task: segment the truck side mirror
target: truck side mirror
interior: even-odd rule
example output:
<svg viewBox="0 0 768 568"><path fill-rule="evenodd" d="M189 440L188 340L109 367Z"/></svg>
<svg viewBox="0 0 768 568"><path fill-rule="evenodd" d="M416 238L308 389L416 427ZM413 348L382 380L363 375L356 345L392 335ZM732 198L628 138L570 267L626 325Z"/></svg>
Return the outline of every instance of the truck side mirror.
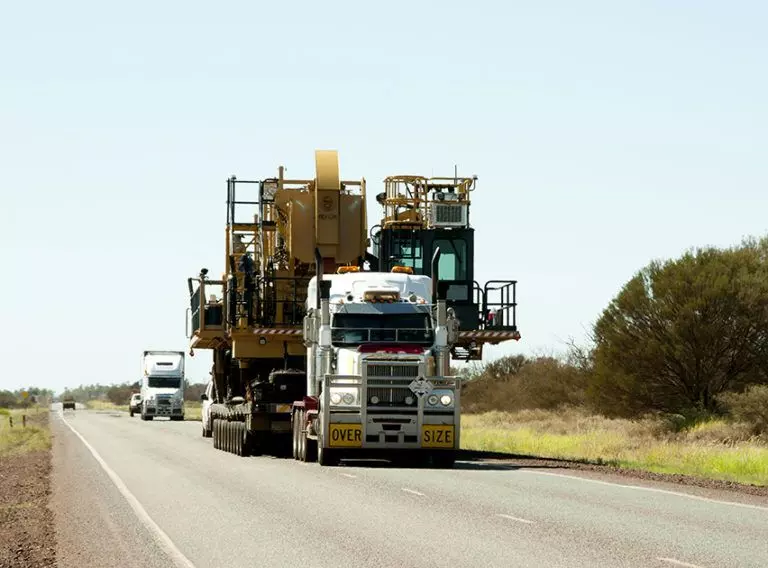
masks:
<svg viewBox="0 0 768 568"><path fill-rule="evenodd" d="M207 394L203 393L202 395L201 393L201 400L204 401L208 400L208 398Z"/></svg>

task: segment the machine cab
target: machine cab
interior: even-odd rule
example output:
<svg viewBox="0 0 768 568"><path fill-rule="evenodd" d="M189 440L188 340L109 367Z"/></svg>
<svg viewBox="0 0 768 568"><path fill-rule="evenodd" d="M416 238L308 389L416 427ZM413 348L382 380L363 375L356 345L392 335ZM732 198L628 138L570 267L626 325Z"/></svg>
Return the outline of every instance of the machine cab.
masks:
<svg viewBox="0 0 768 568"><path fill-rule="evenodd" d="M474 339L471 332L481 330L498 332L496 336L504 339L519 339L516 322L516 280L496 280L487 282L483 287L474 279L474 231L469 222L470 193L474 190L476 178L429 178L418 176L390 176L385 179L385 191L376 197L385 210L381 224L373 227L371 231L372 255L368 258L373 270L389 271L396 265L412 267L414 273L432 277L430 261L438 247L440 251L437 276L443 287L448 307L453 309L464 337L470 339L464 346L458 345L463 359L480 359L480 352Z"/></svg>

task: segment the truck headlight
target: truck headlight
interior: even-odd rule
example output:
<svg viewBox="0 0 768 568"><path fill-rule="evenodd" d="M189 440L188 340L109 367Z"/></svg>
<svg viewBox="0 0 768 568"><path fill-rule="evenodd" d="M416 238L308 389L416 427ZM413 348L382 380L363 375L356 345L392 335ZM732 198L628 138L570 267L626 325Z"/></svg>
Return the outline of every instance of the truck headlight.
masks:
<svg viewBox="0 0 768 568"><path fill-rule="evenodd" d="M438 391L431 393L427 400L427 405L433 407L437 407L441 405L444 407L450 407L455 404L454 393L449 390L438 390Z"/></svg>
<svg viewBox="0 0 768 568"><path fill-rule="evenodd" d="M330 403L337 406L358 406L359 392L358 388L340 387L330 387Z"/></svg>

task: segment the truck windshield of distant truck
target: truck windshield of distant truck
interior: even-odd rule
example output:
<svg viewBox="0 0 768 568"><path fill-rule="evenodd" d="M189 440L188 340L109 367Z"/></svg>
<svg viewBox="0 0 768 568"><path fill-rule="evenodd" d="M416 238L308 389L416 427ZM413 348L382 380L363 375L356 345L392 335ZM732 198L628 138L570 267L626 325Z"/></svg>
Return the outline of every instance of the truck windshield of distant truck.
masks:
<svg viewBox="0 0 768 568"><path fill-rule="evenodd" d="M181 379L177 377L165 377L150 376L148 379L148 388L171 388L176 389L180 388L181 384Z"/></svg>
<svg viewBox="0 0 768 568"><path fill-rule="evenodd" d="M345 313L334 315L332 325L332 343L337 346L355 346L366 343L387 343L392 342L431 345L434 341L433 331L429 315L424 313L374 314L363 314Z"/></svg>

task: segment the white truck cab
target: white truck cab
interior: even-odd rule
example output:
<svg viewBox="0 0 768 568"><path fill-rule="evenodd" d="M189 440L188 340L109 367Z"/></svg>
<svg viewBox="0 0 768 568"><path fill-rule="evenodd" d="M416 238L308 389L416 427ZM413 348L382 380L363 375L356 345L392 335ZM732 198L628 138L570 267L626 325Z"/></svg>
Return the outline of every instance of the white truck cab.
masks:
<svg viewBox="0 0 768 568"><path fill-rule="evenodd" d="M140 414L142 420L151 420L156 416L166 416L173 420L184 420L184 370L185 356L183 351L144 351L142 363L141 398Z"/></svg>
<svg viewBox="0 0 768 568"><path fill-rule="evenodd" d="M412 460L430 456L433 462L452 466L459 446L460 411L458 379L449 375L449 346L457 332L457 322L447 312L444 300L435 302L432 278L398 271L380 273L353 271L322 276L325 292L318 290L318 277L310 279L307 302L309 314L305 321L304 334L308 359L307 384L308 397L318 400L318 409L300 408L295 434L295 455L306 462L302 430L317 440L317 459L322 464L333 465L344 456L406 451Z"/></svg>

